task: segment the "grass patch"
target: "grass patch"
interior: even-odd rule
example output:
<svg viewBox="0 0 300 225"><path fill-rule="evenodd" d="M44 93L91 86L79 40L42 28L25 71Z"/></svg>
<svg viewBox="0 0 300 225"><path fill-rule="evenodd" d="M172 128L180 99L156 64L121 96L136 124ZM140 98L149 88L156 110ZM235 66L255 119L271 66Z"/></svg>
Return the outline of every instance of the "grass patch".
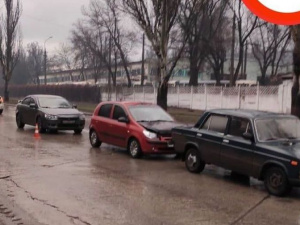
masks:
<svg viewBox="0 0 300 225"><path fill-rule="evenodd" d="M185 123L189 123L193 124L197 122L202 114L203 114L203 111L199 110L192 110L188 109L180 108L169 107L168 109L168 113L169 113L173 116L176 121Z"/></svg>

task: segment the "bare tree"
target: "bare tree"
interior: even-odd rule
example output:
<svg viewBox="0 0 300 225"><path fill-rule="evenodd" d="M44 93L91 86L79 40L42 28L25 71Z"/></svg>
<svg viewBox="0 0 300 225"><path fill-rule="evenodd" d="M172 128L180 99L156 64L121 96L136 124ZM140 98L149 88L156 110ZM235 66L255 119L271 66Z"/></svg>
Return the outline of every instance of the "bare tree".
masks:
<svg viewBox="0 0 300 225"><path fill-rule="evenodd" d="M300 98L299 87L300 67L300 25L296 25L291 27L291 32L294 43L295 44L293 54L294 74L294 81L292 89L292 94L291 92L292 98L292 114L297 116L300 117Z"/></svg>
<svg viewBox="0 0 300 225"><path fill-rule="evenodd" d="M236 23L236 27L238 35L238 63L235 70L230 82L232 86L235 85L236 80L238 79L243 62L245 45L253 31L258 27L258 17L251 13L243 3L242 0L231 0L233 1L229 1L229 5L235 15Z"/></svg>
<svg viewBox="0 0 300 225"><path fill-rule="evenodd" d="M167 104L168 82L177 63L185 47L185 41L181 42L183 43L179 50L173 53L173 57L170 61L168 55L171 42L171 34L178 24L178 18L181 4L181 0L163 0L159 1L155 0L122 0L126 12L130 14L146 35L157 57L159 65L158 73L157 77L158 83L157 100L157 104L167 110ZM171 65L168 63L171 61Z"/></svg>
<svg viewBox="0 0 300 225"><path fill-rule="evenodd" d="M69 72L70 77L71 81L74 81L73 74L73 70L77 69L77 64L76 51L74 51L72 47L67 45L67 44L62 43L55 58L56 58L57 62L57 64L60 68L62 70L68 70Z"/></svg>
<svg viewBox="0 0 300 225"><path fill-rule="evenodd" d="M30 72L28 66L28 58L25 49L22 48L18 51L20 51L18 63L15 68L13 72L13 75L11 79L10 83L15 84L23 85L32 83L33 82L32 78L32 74ZM2 80L1 78L0 82L0 84Z"/></svg>
<svg viewBox="0 0 300 225"><path fill-rule="evenodd" d="M190 85L198 85L198 77L200 70L210 53L214 55L209 56L209 62L215 64L217 59L215 57L220 53L214 51L216 47L220 48L220 41L223 39L221 38L227 34L220 31L225 21L224 22L227 6L227 0L204 0L200 1L196 0L185 0L182 4L181 16L180 17L181 24L181 28L184 32L188 38L188 55L190 63ZM217 46L213 45L217 44Z"/></svg>
<svg viewBox="0 0 300 225"><path fill-rule="evenodd" d="M262 85L265 85L265 81L267 74L268 68L270 71L269 76L275 76L277 73L279 65L285 52L289 42L290 38L290 32L289 27L284 26L280 26L272 24L266 23L263 21L258 21L258 28L252 35L250 39L251 41L253 55L257 62L258 62L261 73L261 79L260 81Z"/></svg>
<svg viewBox="0 0 300 225"><path fill-rule="evenodd" d="M104 0L105 4L97 0L93 0L91 3L89 12L85 12L85 15L90 19L90 24L96 27L104 27L110 36L113 43L113 50L115 65L115 70L118 63L118 55L120 58L120 62L124 69L127 77L129 88L131 84L130 72L128 68L128 63L127 56L129 52L130 52L132 48L132 44L136 41L136 33L128 30L129 29L123 29L120 23L121 19L125 16L123 12L119 10L120 6L120 0Z"/></svg>
<svg viewBox="0 0 300 225"><path fill-rule="evenodd" d="M111 43L111 39L103 27L99 27L96 29L90 28L88 23L85 21L80 21L75 25L75 29L73 29L71 38L74 48L82 49L84 53L79 56L86 57L88 52L89 52L98 58L100 62L102 62L106 70L107 70L109 87L110 85L110 81L113 80L113 85L116 85L114 77L115 75L113 71L111 60L112 47Z"/></svg>
<svg viewBox="0 0 300 225"><path fill-rule="evenodd" d="M38 43L34 42L33 43L29 43L27 46L27 55L26 59L28 70L31 76L31 79L35 84L40 85L40 81L39 77L42 73L44 71L43 68L44 65L43 60L43 49Z"/></svg>
<svg viewBox="0 0 300 225"><path fill-rule="evenodd" d="M19 52L21 44L21 39L20 34L18 31L18 25L21 14L21 8L20 1L16 0L16 2L14 5L14 0L4 0L5 11L0 21L0 62L2 69L4 82L5 80L4 98L7 102L9 100L9 96L8 87L10 81L15 67L17 63L19 56Z"/></svg>

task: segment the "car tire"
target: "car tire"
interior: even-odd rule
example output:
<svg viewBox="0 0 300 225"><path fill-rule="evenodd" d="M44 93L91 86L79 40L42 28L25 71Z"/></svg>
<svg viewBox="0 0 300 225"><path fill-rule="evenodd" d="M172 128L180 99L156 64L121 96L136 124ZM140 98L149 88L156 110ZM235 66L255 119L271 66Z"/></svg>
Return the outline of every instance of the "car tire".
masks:
<svg viewBox="0 0 300 225"><path fill-rule="evenodd" d="M264 183L265 187L269 193L270 194L272 195L281 197L284 196L289 193L290 190L291 192L291 187L288 181L287 175L283 169L279 167L271 167L265 172L264 179Z"/></svg>
<svg viewBox="0 0 300 225"><path fill-rule="evenodd" d="M44 127L43 128L42 121L41 117L38 117L37 122L39 133L45 133L46 129Z"/></svg>
<svg viewBox="0 0 300 225"><path fill-rule="evenodd" d="M82 133L82 129L77 129L73 131L75 132L73 133L77 134L81 134Z"/></svg>
<svg viewBox="0 0 300 225"><path fill-rule="evenodd" d="M16 122L17 126L19 129L23 129L25 125L22 121L22 119L19 113L16 115Z"/></svg>
<svg viewBox="0 0 300 225"><path fill-rule="evenodd" d="M101 141L99 139L97 134L95 130L91 130L89 134L89 137L90 143L93 148L99 148L101 145Z"/></svg>
<svg viewBox="0 0 300 225"><path fill-rule="evenodd" d="M0 116L3 112L3 109L0 110Z"/></svg>
<svg viewBox="0 0 300 225"><path fill-rule="evenodd" d="M130 140L128 144L128 151L131 157L136 159L141 158L143 154L142 150L140 146L140 144L137 139L134 138L130 139Z"/></svg>
<svg viewBox="0 0 300 225"><path fill-rule="evenodd" d="M192 148L188 150L185 156L185 164L188 171L192 173L199 173L203 171L206 165L204 161L202 161L199 151L194 148Z"/></svg>

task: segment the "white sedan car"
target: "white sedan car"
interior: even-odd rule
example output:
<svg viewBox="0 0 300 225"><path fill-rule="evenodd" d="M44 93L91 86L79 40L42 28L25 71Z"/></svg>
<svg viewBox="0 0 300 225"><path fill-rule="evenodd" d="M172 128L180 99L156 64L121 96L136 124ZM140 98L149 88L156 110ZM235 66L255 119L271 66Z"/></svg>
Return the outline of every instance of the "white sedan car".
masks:
<svg viewBox="0 0 300 225"><path fill-rule="evenodd" d="M2 102L4 102L2 97L0 95L0 116L2 114L4 107L4 103Z"/></svg>

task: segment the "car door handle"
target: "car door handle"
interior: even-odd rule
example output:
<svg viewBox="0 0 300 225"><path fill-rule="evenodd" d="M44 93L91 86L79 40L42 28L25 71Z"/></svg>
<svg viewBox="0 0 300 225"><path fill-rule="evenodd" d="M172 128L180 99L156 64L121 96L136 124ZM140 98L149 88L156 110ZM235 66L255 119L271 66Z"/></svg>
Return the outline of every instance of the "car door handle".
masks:
<svg viewBox="0 0 300 225"><path fill-rule="evenodd" d="M199 137L202 137L202 134L201 133L197 133L198 138Z"/></svg>
<svg viewBox="0 0 300 225"><path fill-rule="evenodd" d="M223 143L229 143L229 140L223 139Z"/></svg>

